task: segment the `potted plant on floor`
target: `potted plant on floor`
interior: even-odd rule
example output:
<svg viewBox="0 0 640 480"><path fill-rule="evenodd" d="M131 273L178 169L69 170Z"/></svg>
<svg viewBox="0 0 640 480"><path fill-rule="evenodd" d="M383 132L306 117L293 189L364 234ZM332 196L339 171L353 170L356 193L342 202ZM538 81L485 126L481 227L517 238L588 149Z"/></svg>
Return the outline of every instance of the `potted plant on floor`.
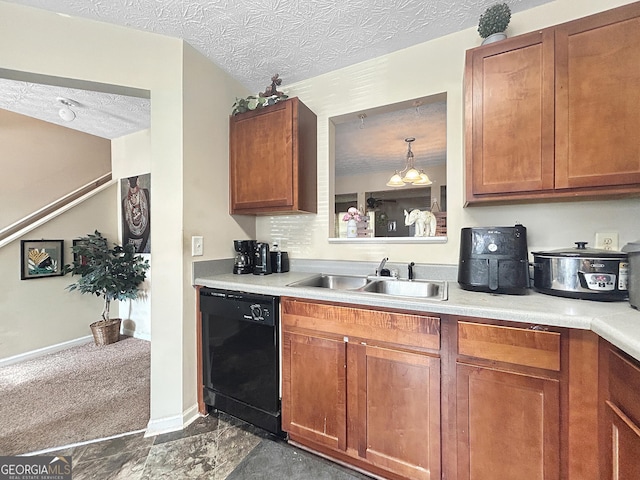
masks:
<svg viewBox="0 0 640 480"><path fill-rule="evenodd" d="M484 39L481 45L501 40L506 38L506 33L504 33L510 21L511 15L510 7L505 3L494 5L486 9L486 11L479 17L478 34Z"/></svg>
<svg viewBox="0 0 640 480"><path fill-rule="evenodd" d="M74 255L73 263L65 265L64 274L80 275L80 279L66 287L69 291L76 290L83 294L88 293L103 297L104 303L102 319L90 325L96 345L104 345L119 341L121 318L109 319L110 301L115 300L135 299L139 292L139 286L146 277L146 271L149 267L149 262L136 254L133 245L122 246L115 244L110 248L107 240L97 229L94 234L90 234L77 240L72 248Z"/></svg>

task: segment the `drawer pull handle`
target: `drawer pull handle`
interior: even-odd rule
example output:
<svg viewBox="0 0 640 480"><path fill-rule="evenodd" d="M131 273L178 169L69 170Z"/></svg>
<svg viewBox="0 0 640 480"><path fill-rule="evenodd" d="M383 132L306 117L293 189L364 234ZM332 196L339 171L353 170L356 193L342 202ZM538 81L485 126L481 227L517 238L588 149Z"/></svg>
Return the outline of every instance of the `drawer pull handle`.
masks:
<svg viewBox="0 0 640 480"><path fill-rule="evenodd" d="M530 328L530 330L539 331L547 331L549 330L548 327L540 325L532 325Z"/></svg>

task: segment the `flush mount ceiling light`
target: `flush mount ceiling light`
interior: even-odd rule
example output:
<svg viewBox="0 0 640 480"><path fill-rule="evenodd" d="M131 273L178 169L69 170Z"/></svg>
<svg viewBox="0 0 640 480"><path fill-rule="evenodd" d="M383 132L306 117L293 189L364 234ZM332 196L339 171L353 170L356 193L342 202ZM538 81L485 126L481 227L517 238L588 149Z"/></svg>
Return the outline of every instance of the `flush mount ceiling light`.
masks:
<svg viewBox="0 0 640 480"><path fill-rule="evenodd" d="M76 117L76 113L69 107L78 107L80 103L78 103L73 100L67 98L61 97L57 97L57 101L63 105L63 106L58 113L61 118L66 121L69 122L73 121Z"/></svg>
<svg viewBox="0 0 640 480"><path fill-rule="evenodd" d="M364 120L367 116L367 115L363 113L359 115L358 116L359 120L360 118L361 123L359 128L362 129L366 128L365 127Z"/></svg>
<svg viewBox="0 0 640 480"><path fill-rule="evenodd" d="M412 137L407 137L405 141L408 147L404 169L400 171L396 170L386 185L392 187L401 187L406 184L421 185L430 185L432 182L423 170L418 171L415 167L414 159L414 155L411 149L411 145L416 139Z"/></svg>

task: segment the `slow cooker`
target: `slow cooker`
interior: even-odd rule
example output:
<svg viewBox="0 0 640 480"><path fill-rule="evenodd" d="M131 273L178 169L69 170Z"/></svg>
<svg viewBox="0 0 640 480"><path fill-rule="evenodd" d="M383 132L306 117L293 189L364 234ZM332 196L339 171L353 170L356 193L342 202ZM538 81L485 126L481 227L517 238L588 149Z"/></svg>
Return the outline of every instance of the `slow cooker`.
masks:
<svg viewBox="0 0 640 480"><path fill-rule="evenodd" d="M621 301L626 299L628 295L628 258L626 253L616 251L587 248L587 242L576 242L576 248L555 250L544 252L532 252L534 259L534 288L541 293L565 297L603 301Z"/></svg>

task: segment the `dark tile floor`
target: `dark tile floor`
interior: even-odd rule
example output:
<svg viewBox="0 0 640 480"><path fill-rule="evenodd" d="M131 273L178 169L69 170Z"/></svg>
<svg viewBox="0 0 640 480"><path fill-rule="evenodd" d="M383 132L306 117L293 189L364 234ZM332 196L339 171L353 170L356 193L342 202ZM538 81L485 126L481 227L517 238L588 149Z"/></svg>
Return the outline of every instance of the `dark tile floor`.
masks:
<svg viewBox="0 0 640 480"><path fill-rule="evenodd" d="M45 455L72 455L73 480L157 480L166 479L257 480L282 479L291 480L360 480L370 478L291 446L260 429L222 413L214 413L198 419L182 431L146 438L140 433L48 453Z"/></svg>

